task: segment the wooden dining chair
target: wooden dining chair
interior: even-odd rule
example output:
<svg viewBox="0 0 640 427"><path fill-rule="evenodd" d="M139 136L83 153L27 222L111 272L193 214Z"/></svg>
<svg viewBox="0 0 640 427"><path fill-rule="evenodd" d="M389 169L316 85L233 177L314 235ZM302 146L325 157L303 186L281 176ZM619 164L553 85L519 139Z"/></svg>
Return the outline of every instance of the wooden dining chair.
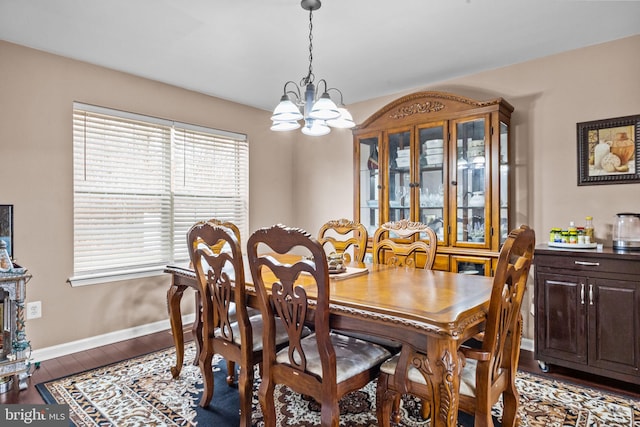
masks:
<svg viewBox="0 0 640 427"><path fill-rule="evenodd" d="M390 353L382 347L353 338L331 332L329 322L330 281L326 254L319 242L305 231L280 225L254 231L247 242L247 255L265 324L262 380L259 390L259 400L264 416L265 427L276 426L276 415L274 407L274 391L276 384L283 384L301 394L314 398L321 406L321 426L339 426L339 399L349 392L360 389L377 376L380 363L389 357ZM278 351L275 346L274 334L276 322L285 324L290 346ZM314 333L306 337L301 336L301 330L307 321L313 326ZM290 254L296 254L292 262ZM285 254L289 254L289 259L284 259Z"/></svg>
<svg viewBox="0 0 640 427"><path fill-rule="evenodd" d="M196 346L196 357L194 361L194 365L199 363L199 355L203 345L203 334L202 303L201 294L199 291L195 293L195 306L197 311L197 315L193 325L192 332ZM220 220L216 218L212 218L206 221L201 221L195 224L201 224L207 222L219 226L225 227L232 231L239 245L241 242L240 230L234 222ZM227 360L227 370L228 374L227 381L230 386L236 382L235 368L235 363L231 360ZM219 242L210 248L216 254L220 253L227 242L221 239ZM231 322L235 322L235 303L232 302L229 310ZM248 307L248 312L249 316L259 313L254 309ZM190 243L196 245L202 244L207 247L206 242L199 241L195 241ZM189 267L194 268L192 260Z"/></svg>
<svg viewBox="0 0 640 427"><path fill-rule="evenodd" d="M520 343L522 332L522 316L520 310L535 246L535 235L533 230L524 224L519 228L511 231L500 253L492 289L482 345L479 349L464 347L460 348L464 367L461 372L459 392L459 409L475 416L475 427L486 427L493 426L491 408L502 395L503 401L503 426L516 426L519 395L515 385L515 381L520 351ZM389 426L392 415L395 422L399 422L400 413L392 414L391 408L404 388L408 393L428 401L440 390L433 390L428 373L406 362L413 359L411 352L416 353L420 352L410 346L404 345L401 353L404 363L400 361L400 356L394 356L383 364L377 386L377 417L379 426Z"/></svg>
<svg viewBox="0 0 640 427"><path fill-rule="evenodd" d="M348 251L350 248L354 248L354 261L363 262L365 258L368 238L368 233L366 227L361 223L343 218L336 220L331 220L322 225L318 234L318 240L325 249L328 247L338 254L343 254L345 262L351 262L351 257Z"/></svg>
<svg viewBox="0 0 640 427"><path fill-rule="evenodd" d="M423 223L410 221L403 219L395 222L388 222L379 226L374 235L373 242L373 262L397 266L416 267L431 269L435 261L437 246L437 237L435 231ZM415 261L424 258L422 262Z"/></svg>
<svg viewBox="0 0 640 427"><path fill-rule="evenodd" d="M373 240L373 263L382 263L399 267L406 267L432 269L435 260L437 249L437 236L434 230L422 223L404 219L397 221L384 223L376 230ZM401 351L402 346L399 342L387 339L375 337L368 337L357 334L353 336L383 345L396 355ZM429 412L428 403L423 401L422 416L427 419ZM395 412L400 406L400 396L398 395L393 406ZM424 262L416 263L416 259L424 258Z"/></svg>
<svg viewBox="0 0 640 427"><path fill-rule="evenodd" d="M187 234L189 253L195 270L201 296L203 327L202 331L203 343L199 358L199 364L204 383L204 388L200 402L200 407L207 407L212 399L214 388L212 361L214 354L219 354L227 360L240 366L238 385L240 405L240 425L251 426L251 407L254 373L253 366L262 362L262 317L260 313L250 317L247 309L243 260L239 243L232 230L214 222L201 222L194 225ZM274 332L273 342L280 345L286 343L287 336L285 330L280 328Z"/></svg>

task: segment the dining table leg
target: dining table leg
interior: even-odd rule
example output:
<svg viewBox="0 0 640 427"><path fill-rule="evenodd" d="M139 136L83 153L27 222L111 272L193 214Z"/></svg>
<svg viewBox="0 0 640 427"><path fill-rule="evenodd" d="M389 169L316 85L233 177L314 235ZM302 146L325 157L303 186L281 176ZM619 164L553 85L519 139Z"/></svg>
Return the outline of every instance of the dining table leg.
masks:
<svg viewBox="0 0 640 427"><path fill-rule="evenodd" d="M430 339L427 345L427 364L430 368L432 395L432 427L453 427L457 426L459 399L459 389L460 377L462 370L462 362L459 357L457 349L459 343L454 339L441 339Z"/></svg>
<svg viewBox="0 0 640 427"><path fill-rule="evenodd" d="M176 365L170 369L174 379L179 377L182 367L184 359L184 339L182 319L180 303L184 292L188 285L176 282L175 274L172 278L172 283L167 293L167 304L168 312L176 353ZM195 301L195 318L192 330L196 347L196 354L194 360L194 366L198 363L199 354L202 347L202 327L201 304L200 293L196 290Z"/></svg>

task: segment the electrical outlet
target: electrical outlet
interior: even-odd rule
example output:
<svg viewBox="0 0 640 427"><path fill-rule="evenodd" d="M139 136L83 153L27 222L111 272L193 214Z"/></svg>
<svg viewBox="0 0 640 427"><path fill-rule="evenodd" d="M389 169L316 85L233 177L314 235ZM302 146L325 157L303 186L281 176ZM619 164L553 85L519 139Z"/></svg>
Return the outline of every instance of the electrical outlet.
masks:
<svg viewBox="0 0 640 427"><path fill-rule="evenodd" d="M42 315L42 308L41 301L34 301L36 302L31 302L27 303L27 320L40 318Z"/></svg>

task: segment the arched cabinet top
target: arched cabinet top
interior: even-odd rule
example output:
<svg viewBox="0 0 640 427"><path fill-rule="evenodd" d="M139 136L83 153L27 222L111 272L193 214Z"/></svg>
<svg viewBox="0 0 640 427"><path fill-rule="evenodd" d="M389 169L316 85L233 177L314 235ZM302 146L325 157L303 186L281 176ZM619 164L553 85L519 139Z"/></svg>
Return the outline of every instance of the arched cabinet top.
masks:
<svg viewBox="0 0 640 427"><path fill-rule="evenodd" d="M475 112L471 110L477 110L477 114L499 110L510 116L514 109L508 102L501 98L484 101L480 101L459 95L444 92L432 91L424 91L406 95L389 103L370 116L361 124L354 128L354 134L361 130L385 129L394 127L454 118L458 116L467 116Z"/></svg>

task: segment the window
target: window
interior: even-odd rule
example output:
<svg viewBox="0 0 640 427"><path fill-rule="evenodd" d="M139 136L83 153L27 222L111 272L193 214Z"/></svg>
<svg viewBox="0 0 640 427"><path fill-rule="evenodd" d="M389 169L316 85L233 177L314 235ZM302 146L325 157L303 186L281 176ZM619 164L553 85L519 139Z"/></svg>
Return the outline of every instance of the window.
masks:
<svg viewBox="0 0 640 427"><path fill-rule="evenodd" d="M189 262L185 234L195 222L212 218L233 222L239 227L242 236L248 236L248 143L245 135L216 130L78 103L74 103L73 127L74 179L74 276L68 280L74 286L152 275L161 272L166 264Z"/></svg>

